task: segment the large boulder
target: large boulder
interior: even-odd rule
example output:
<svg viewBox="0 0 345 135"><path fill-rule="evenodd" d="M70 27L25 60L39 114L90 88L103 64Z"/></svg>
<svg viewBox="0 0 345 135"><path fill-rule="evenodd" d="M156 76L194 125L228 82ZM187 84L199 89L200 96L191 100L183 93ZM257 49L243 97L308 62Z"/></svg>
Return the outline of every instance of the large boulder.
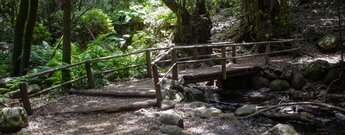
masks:
<svg viewBox="0 0 345 135"><path fill-rule="evenodd" d="M340 78L340 76L342 71L343 70L339 68L336 68L329 70L326 76L323 80L323 83L327 85L331 83L333 81L339 78Z"/></svg>
<svg viewBox="0 0 345 135"><path fill-rule="evenodd" d="M161 123L169 125L175 125L183 128L184 126L182 116L175 111L176 110L171 109L170 110L164 111L160 113L160 119Z"/></svg>
<svg viewBox="0 0 345 135"><path fill-rule="evenodd" d="M305 69L304 76L308 79L315 81L318 81L325 77L330 66L330 65L327 61L323 60L317 60L308 64L307 65Z"/></svg>
<svg viewBox="0 0 345 135"><path fill-rule="evenodd" d="M286 124L278 124L269 130L263 133L262 135L301 135L294 129L295 128L291 126Z"/></svg>
<svg viewBox="0 0 345 135"><path fill-rule="evenodd" d="M235 113L236 116L246 116L254 113L258 110L257 106L253 105L245 105L241 107L236 110Z"/></svg>
<svg viewBox="0 0 345 135"><path fill-rule="evenodd" d="M292 78L291 83L291 87L297 90L301 90L306 83L307 81L302 74L298 73L295 73Z"/></svg>
<svg viewBox="0 0 345 135"><path fill-rule="evenodd" d="M281 91L289 89L290 85L289 84L286 80L277 79L277 80L272 81L269 86L270 89L274 91Z"/></svg>
<svg viewBox="0 0 345 135"><path fill-rule="evenodd" d="M264 77L252 77L250 80L250 87L253 89L259 89L265 87L267 87L268 86L270 82L269 79L268 79Z"/></svg>
<svg viewBox="0 0 345 135"><path fill-rule="evenodd" d="M27 114L24 108L20 107L16 107L10 108L6 107L8 108L2 108L1 112L0 113L0 132L10 132L17 131L28 126L27 115Z"/></svg>
<svg viewBox="0 0 345 135"><path fill-rule="evenodd" d="M333 34L328 34L324 36L320 39L319 38L318 44L319 48L324 51L329 51L335 49L337 45L337 36Z"/></svg>

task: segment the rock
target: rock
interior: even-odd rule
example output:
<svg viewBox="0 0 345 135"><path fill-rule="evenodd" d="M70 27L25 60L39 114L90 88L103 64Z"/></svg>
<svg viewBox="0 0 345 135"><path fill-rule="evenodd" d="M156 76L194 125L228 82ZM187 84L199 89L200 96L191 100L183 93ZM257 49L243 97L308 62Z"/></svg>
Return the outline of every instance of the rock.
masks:
<svg viewBox="0 0 345 135"><path fill-rule="evenodd" d="M301 135L294 129L295 128L291 126L286 124L278 124L271 129L263 133L262 135Z"/></svg>
<svg viewBox="0 0 345 135"><path fill-rule="evenodd" d="M166 125L162 127L160 131L162 132L160 133L165 133L171 135L182 135L183 133L182 129L180 127L173 125Z"/></svg>
<svg viewBox="0 0 345 135"><path fill-rule="evenodd" d="M279 76L275 73L272 72L267 74L266 75L267 78L272 80L279 79Z"/></svg>
<svg viewBox="0 0 345 135"><path fill-rule="evenodd" d="M236 110L235 113L236 116L246 116L254 113L258 110L257 107L258 106L252 105L245 105L241 107Z"/></svg>
<svg viewBox="0 0 345 135"><path fill-rule="evenodd" d="M16 133L16 135L30 135L31 134L26 128L22 128L19 132Z"/></svg>
<svg viewBox="0 0 345 135"><path fill-rule="evenodd" d="M233 120L237 119L237 118L234 113L223 113L218 116L222 119L230 120Z"/></svg>
<svg viewBox="0 0 345 135"><path fill-rule="evenodd" d="M327 73L328 69L329 69L330 65L327 61L323 60L317 60L308 64L307 65L305 69L304 76L308 79L315 81L322 80L320 79L324 78Z"/></svg>
<svg viewBox="0 0 345 135"><path fill-rule="evenodd" d="M324 51L329 51L335 49L337 45L337 39L336 35L330 34L328 34L324 36L320 39L319 38L318 45L320 48L321 49Z"/></svg>
<svg viewBox="0 0 345 135"><path fill-rule="evenodd" d="M293 76L292 80L291 81L291 87L297 90L302 90L303 86L305 85L307 81L302 74L298 73L295 73Z"/></svg>
<svg viewBox="0 0 345 135"><path fill-rule="evenodd" d="M161 109L164 110L166 110L174 108L177 102L172 100L163 100L162 103Z"/></svg>
<svg viewBox="0 0 345 135"><path fill-rule="evenodd" d="M205 101L205 99L204 92L198 89L189 87L185 87L184 90L185 88L185 101L189 102L196 101Z"/></svg>
<svg viewBox="0 0 345 135"><path fill-rule="evenodd" d="M219 109L214 107L211 107L207 109L207 112L209 115L216 116L222 113L223 112Z"/></svg>
<svg viewBox="0 0 345 135"><path fill-rule="evenodd" d="M343 70L339 68L336 68L329 70L326 76L323 80L323 83L327 85L331 83L333 81L339 78L340 78L340 76L342 71Z"/></svg>
<svg viewBox="0 0 345 135"><path fill-rule="evenodd" d="M160 119L161 123L169 125L175 125L183 128L184 127L183 120L181 116L181 115L178 114L175 110L171 109L170 110L164 111L160 113Z"/></svg>
<svg viewBox="0 0 345 135"><path fill-rule="evenodd" d="M16 107L10 108L6 107L8 108L3 108L0 113L0 132L12 132L17 131L28 126L27 115L27 114L24 108L20 107Z"/></svg>
<svg viewBox="0 0 345 135"><path fill-rule="evenodd" d="M293 71L291 70L289 70L283 73L283 79L290 81L292 80L293 76Z"/></svg>
<svg viewBox="0 0 345 135"><path fill-rule="evenodd" d="M13 77L6 77L8 78L4 78L0 79L0 87L6 87L6 84L8 84L15 80L17 78Z"/></svg>
<svg viewBox="0 0 345 135"><path fill-rule="evenodd" d="M160 129L160 125L156 124L154 124L149 127L149 128L151 131L154 130L159 130Z"/></svg>
<svg viewBox="0 0 345 135"><path fill-rule="evenodd" d="M279 76L282 75L283 71L283 70L279 68L275 68L273 71L273 73L274 73Z"/></svg>
<svg viewBox="0 0 345 135"><path fill-rule="evenodd" d="M270 82L269 83L269 79L262 77L252 77L250 80L250 87L253 89L259 89L265 87L267 87L268 86Z"/></svg>
<svg viewBox="0 0 345 135"><path fill-rule="evenodd" d="M345 122L345 115L344 115L340 113L335 113L337 121L340 121Z"/></svg>
<svg viewBox="0 0 345 135"><path fill-rule="evenodd" d="M288 82L284 80L277 79L277 80L272 81L269 86L270 89L274 91L281 91L289 89L289 87L290 87Z"/></svg>

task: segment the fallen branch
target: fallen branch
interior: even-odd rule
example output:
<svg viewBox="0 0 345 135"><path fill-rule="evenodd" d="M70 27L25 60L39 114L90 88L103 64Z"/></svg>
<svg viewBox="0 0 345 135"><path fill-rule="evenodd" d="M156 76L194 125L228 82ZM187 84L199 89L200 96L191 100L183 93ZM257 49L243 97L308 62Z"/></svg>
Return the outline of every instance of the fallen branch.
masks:
<svg viewBox="0 0 345 135"><path fill-rule="evenodd" d="M304 122L315 124L315 125L319 123L320 121L317 120L311 117L305 116L307 115L300 114L294 113L296 114L285 114L275 113L271 113L265 112L267 113L263 113L263 116L268 117L268 118L282 121L289 120L295 120L299 121Z"/></svg>
<svg viewBox="0 0 345 135"><path fill-rule="evenodd" d="M120 97L147 97L151 98L155 97L155 91L145 91L135 90L117 91L104 91L86 90L69 90L69 93L72 94L84 95L93 96L103 96Z"/></svg>
<svg viewBox="0 0 345 135"><path fill-rule="evenodd" d="M252 114L245 116L241 117L237 117L237 118L242 119L244 119L252 117L260 114L267 111L277 108L285 106L302 105L311 105L323 107L329 108L340 112L343 113L345 113L345 109L335 106L323 103L311 102L293 102L291 103L286 103L273 106L268 107L265 109L260 110Z"/></svg>
<svg viewBox="0 0 345 135"><path fill-rule="evenodd" d="M155 106L157 105L156 100L147 100L145 101L132 103L125 105L118 106L105 108L92 109L86 110L81 110L67 111L63 112L47 113L50 115L62 114L73 113L79 113L83 114L92 113L112 113L126 111L136 110L138 109L150 107Z"/></svg>

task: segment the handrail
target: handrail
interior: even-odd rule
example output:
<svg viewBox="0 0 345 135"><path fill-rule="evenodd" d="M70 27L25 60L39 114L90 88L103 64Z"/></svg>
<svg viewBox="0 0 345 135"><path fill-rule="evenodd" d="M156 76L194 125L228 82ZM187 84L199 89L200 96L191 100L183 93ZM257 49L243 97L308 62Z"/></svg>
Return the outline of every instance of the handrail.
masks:
<svg viewBox="0 0 345 135"><path fill-rule="evenodd" d="M247 43L236 43L226 42L207 44L200 44L184 46L173 46L167 51L162 54L156 59L151 63L153 78L155 88L156 92L157 105L160 106L162 101L161 87L161 83L165 80L172 70L173 81L178 79L178 64L194 63L210 61L217 60L222 60L222 74L221 78L226 80L226 60L231 59L236 64L236 59L241 58L251 57L258 56L265 56L265 64L269 64L269 55L274 54L286 52L290 52L300 49L295 45L296 41L301 41L305 40L300 38L298 39L279 39L272 41L253 42ZM181 58L177 58L176 50L185 49L194 49L196 48L221 48L221 58L214 58L198 59L194 59L200 57L200 55L191 57ZM266 49L265 53L256 54L240 56L236 56L236 50L235 52L237 46L250 46L253 45L265 45ZM281 51L277 51L271 52L271 47L270 49L271 44L280 43L286 43L288 42L292 42L292 49L286 49ZM157 64L166 62L171 62L172 66L169 69L161 79L159 79L159 76ZM226 47L232 47L231 57L226 57ZM171 60L161 60L165 57L170 54L171 52ZM214 56L215 54L209 55L202 55L203 57ZM192 59L194 60L187 60Z"/></svg>
<svg viewBox="0 0 345 135"><path fill-rule="evenodd" d="M266 41L258 42L242 43L237 43L225 42L209 44L200 44L184 46L177 46L173 48L175 49L183 49L200 48L218 48L225 47L240 46L244 46L257 45L261 45L277 43L283 43L295 41L302 41L305 39L299 38L297 39L288 39L276 41Z"/></svg>

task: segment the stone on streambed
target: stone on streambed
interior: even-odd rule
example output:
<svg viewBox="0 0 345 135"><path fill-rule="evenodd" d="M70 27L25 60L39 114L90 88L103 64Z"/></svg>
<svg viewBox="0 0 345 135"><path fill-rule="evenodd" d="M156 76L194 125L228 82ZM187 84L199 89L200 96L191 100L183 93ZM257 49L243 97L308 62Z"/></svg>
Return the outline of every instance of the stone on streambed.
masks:
<svg viewBox="0 0 345 135"><path fill-rule="evenodd" d="M268 86L270 82L269 79L268 79L264 77L252 77L250 80L250 87L253 89L259 89L265 87L267 87Z"/></svg>
<svg viewBox="0 0 345 135"><path fill-rule="evenodd" d="M163 126L160 130L162 134L163 133L171 135L182 135L183 133L182 128L179 127L174 125L167 125Z"/></svg>
<svg viewBox="0 0 345 135"><path fill-rule="evenodd" d="M262 135L301 135L294 129L295 128L291 126L286 124L278 124L269 130L263 133Z"/></svg>
<svg viewBox="0 0 345 135"><path fill-rule="evenodd" d="M161 123L169 125L175 125L183 128L184 126L182 116L175 111L176 110L171 109L170 110L164 111L160 113L160 119Z"/></svg>
<svg viewBox="0 0 345 135"><path fill-rule="evenodd" d="M258 110L257 106L253 105L245 105L241 107L236 110L235 113L236 116L246 116L254 113Z"/></svg>
<svg viewBox="0 0 345 135"><path fill-rule="evenodd" d="M291 83L291 87L297 90L301 90L305 85L307 81L302 74L298 73L295 73L292 78Z"/></svg>
<svg viewBox="0 0 345 135"><path fill-rule="evenodd" d="M6 108L2 108L0 114L0 132L10 132L17 131L28 126L27 115L27 114L24 108L20 107L15 107L11 108L7 107Z"/></svg>
<svg viewBox="0 0 345 135"><path fill-rule="evenodd" d="M270 89L274 91L283 91L289 89L290 85L289 84L286 80L277 79L277 80L272 81L269 86Z"/></svg>
<svg viewBox="0 0 345 135"><path fill-rule="evenodd" d="M330 66L330 65L327 61L323 60L317 60L308 64L307 65L305 69L304 76L308 79L315 81L318 81L324 78L327 73Z"/></svg>

